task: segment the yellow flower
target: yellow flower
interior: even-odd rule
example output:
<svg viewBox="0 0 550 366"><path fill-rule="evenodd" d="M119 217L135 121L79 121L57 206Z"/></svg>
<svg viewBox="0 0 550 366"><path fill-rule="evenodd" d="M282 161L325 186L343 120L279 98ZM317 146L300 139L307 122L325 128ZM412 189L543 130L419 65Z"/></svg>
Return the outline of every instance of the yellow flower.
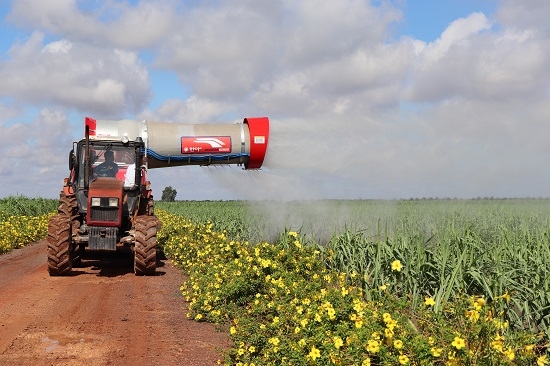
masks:
<svg viewBox="0 0 550 366"><path fill-rule="evenodd" d="M465 343L464 339L461 338L457 336L458 337L455 337L453 342L452 343L452 344L455 348L459 350L465 347Z"/></svg>
<svg viewBox="0 0 550 366"><path fill-rule="evenodd" d="M392 330L396 327L398 326L397 320L392 319L392 320L387 323L386 324L387 328L391 329Z"/></svg>
<svg viewBox="0 0 550 366"><path fill-rule="evenodd" d="M393 261L391 265L391 269L394 271L400 272L402 268L403 267L401 262L397 259Z"/></svg>
<svg viewBox="0 0 550 366"><path fill-rule="evenodd" d="M254 346L250 346L248 349L249 352L251 353L255 353L256 350Z"/></svg>
<svg viewBox="0 0 550 366"><path fill-rule="evenodd" d="M510 361L513 361L515 358L515 354L513 350L511 349L509 349L504 352L507 357Z"/></svg>
<svg viewBox="0 0 550 366"><path fill-rule="evenodd" d="M403 346L403 342L400 340L395 340L393 343L394 347L397 349L401 349Z"/></svg>
<svg viewBox="0 0 550 366"><path fill-rule="evenodd" d="M314 346L312 346L311 350L308 355L313 361L320 357L320 350L318 349Z"/></svg>
<svg viewBox="0 0 550 366"><path fill-rule="evenodd" d="M536 345L532 344L530 345L526 345L525 344L524 349L523 351L528 354L532 354L533 351L535 346Z"/></svg>
<svg viewBox="0 0 550 366"><path fill-rule="evenodd" d="M537 366L541 366L548 365L548 362L547 355L543 355L537 358Z"/></svg>
<svg viewBox="0 0 550 366"><path fill-rule="evenodd" d="M480 297L475 300L476 305L481 308L482 307L486 304L486 300L482 297ZM481 309L477 309L475 310L479 310Z"/></svg>
<svg viewBox="0 0 550 366"><path fill-rule="evenodd" d="M371 366L371 362L370 358L366 358L362 363L361 366Z"/></svg>
<svg viewBox="0 0 550 366"><path fill-rule="evenodd" d="M432 306L436 304L434 299L432 298L434 297L426 297L425 300L425 305L428 306Z"/></svg>
<svg viewBox="0 0 550 366"><path fill-rule="evenodd" d="M430 350L433 356L436 357L437 357L441 356L442 350L443 349L439 348L432 347Z"/></svg>
<svg viewBox="0 0 550 366"><path fill-rule="evenodd" d="M388 288L387 287L384 283L384 285L379 286L379 290L384 291Z"/></svg>
<svg viewBox="0 0 550 366"><path fill-rule="evenodd" d="M507 291L506 293L498 297L498 298L502 298L506 300L506 302L509 302L511 298L511 297L508 293Z"/></svg>
<svg viewBox="0 0 550 366"><path fill-rule="evenodd" d="M496 350L503 352L503 340L504 338L498 334L497 333L494 340L490 342L490 346Z"/></svg>
<svg viewBox="0 0 550 366"><path fill-rule="evenodd" d="M467 310L465 315L472 323L476 323L480 316L479 312L476 310Z"/></svg>
<svg viewBox="0 0 550 366"><path fill-rule="evenodd" d="M379 346L379 342L371 339L368 342L367 348L366 348L368 352L373 354L378 352L380 348Z"/></svg>
<svg viewBox="0 0 550 366"><path fill-rule="evenodd" d="M237 331L235 327L233 325L230 329L230 334L234 335L233 334L237 333Z"/></svg>
<svg viewBox="0 0 550 366"><path fill-rule="evenodd" d="M336 335L333 339L335 347L338 349L340 349L343 345L343 341L341 337L337 336Z"/></svg>
<svg viewBox="0 0 550 366"><path fill-rule="evenodd" d="M409 363L409 359L406 355L403 355L399 356L399 362L401 365L405 365Z"/></svg>

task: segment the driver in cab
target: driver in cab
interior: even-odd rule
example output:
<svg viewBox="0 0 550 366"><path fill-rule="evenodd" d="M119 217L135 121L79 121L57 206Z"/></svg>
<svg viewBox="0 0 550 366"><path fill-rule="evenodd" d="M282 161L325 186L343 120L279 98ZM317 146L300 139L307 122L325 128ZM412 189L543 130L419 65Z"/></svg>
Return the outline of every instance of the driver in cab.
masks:
<svg viewBox="0 0 550 366"><path fill-rule="evenodd" d="M116 177L119 167L114 161L114 155L113 151L109 150L104 153L105 161L99 165L94 169L94 173L99 177Z"/></svg>

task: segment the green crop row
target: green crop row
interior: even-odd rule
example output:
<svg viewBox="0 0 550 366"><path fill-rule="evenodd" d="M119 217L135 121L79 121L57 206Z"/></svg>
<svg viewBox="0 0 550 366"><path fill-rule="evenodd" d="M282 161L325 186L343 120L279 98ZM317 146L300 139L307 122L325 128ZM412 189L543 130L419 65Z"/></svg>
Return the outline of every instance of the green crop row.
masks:
<svg viewBox="0 0 550 366"><path fill-rule="evenodd" d="M8 217L21 215L24 216L37 216L56 211L58 204L58 199L35 198L31 198L24 196L10 196L5 198L0 198L0 222L5 220Z"/></svg>

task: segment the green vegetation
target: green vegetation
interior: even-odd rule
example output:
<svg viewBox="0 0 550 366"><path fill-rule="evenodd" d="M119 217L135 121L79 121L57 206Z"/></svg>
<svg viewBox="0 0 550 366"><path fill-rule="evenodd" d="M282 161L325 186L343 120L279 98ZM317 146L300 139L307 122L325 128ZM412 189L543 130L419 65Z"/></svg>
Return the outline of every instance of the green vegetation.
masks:
<svg viewBox="0 0 550 366"><path fill-rule="evenodd" d="M440 304L450 301L458 293L482 296L491 304L503 296L510 296L510 306L506 307L505 318L514 329L548 332L550 321L550 217L550 201L544 199L506 200L329 201L293 202L288 203L223 201L197 202L177 202L156 207L184 216L195 223L211 223L213 231L224 232L229 238L255 243L264 240L274 243L289 230L298 232L303 243L317 248L324 253L326 268L345 273L358 273L365 295L372 297L370 291L385 285L393 285L392 291L399 296L410 296L414 308L423 303L426 296L433 297ZM397 285L390 267L395 258L402 262L401 279ZM439 312L443 309L437 304L434 311Z"/></svg>
<svg viewBox="0 0 550 366"><path fill-rule="evenodd" d="M20 215L27 216L37 216L48 213L53 212L57 210L58 200L56 199L35 198L31 198L23 196L11 196L0 199L0 222L5 220L7 217Z"/></svg>
<svg viewBox="0 0 550 366"><path fill-rule="evenodd" d="M177 191L173 188L170 186L166 187L165 188L162 192L161 200L167 202L174 202L177 194Z"/></svg>
<svg viewBox="0 0 550 366"><path fill-rule="evenodd" d="M33 198L29 198L22 196L11 196L6 198L0 199L0 254L4 253L23 246L45 237L47 234L47 225L49 216L57 209L57 200L51 199Z"/></svg>
<svg viewBox="0 0 550 366"><path fill-rule="evenodd" d="M190 303L188 315L198 321L209 321L226 325L234 344L225 357L225 363L230 365L327 364L346 365L350 364L483 365L547 365L546 349L548 338L544 333L511 326L510 312L517 314L514 301L518 294L508 288L492 297L473 293L480 288L463 281L464 286L454 289L454 282L459 276L462 262L452 264L455 250L463 262L475 252L472 243L479 243L477 237L455 242L447 237L448 246L430 246L422 267L416 272L408 268L417 265L412 255L422 250L406 248L406 243L419 244L423 241L403 240L414 238L413 234L430 236L423 245L433 245L438 239L435 232L415 231L404 236L403 231L389 231L390 223L396 228L402 228L398 216L378 227L378 235L366 236L366 231L353 231L347 228L323 245L310 240L306 245L305 235L287 230L280 234L277 243L259 242L255 244L228 238L229 232L214 231L215 222L196 224L179 216L158 211L164 226L158 238L169 257L190 276L181 289ZM433 281L417 282L414 276L439 265L442 270L451 270ZM463 228L453 227L459 239ZM419 223L434 217L418 217ZM423 207L412 207L407 204L406 209L418 209ZM354 266L361 266L361 271L355 271ZM424 284L427 288L414 288ZM417 293L408 292L412 287ZM449 246L458 246L458 251Z"/></svg>
<svg viewBox="0 0 550 366"><path fill-rule="evenodd" d="M267 238L262 237L265 233L259 228L253 226L253 218L250 206L247 201L181 201L169 202L161 201L155 203L155 208L163 210L178 215L182 216L197 224L202 223L202 224L213 223L213 230L220 231L227 230L229 237L253 241L260 241Z"/></svg>

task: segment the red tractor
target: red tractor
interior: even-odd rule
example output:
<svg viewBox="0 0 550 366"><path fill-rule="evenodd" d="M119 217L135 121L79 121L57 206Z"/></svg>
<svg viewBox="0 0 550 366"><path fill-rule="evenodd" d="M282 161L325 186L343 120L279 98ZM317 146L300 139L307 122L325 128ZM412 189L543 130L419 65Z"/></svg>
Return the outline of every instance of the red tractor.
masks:
<svg viewBox="0 0 550 366"><path fill-rule="evenodd" d="M233 164L243 165L245 169L259 169L263 162L268 144L269 122L268 117L247 118L241 123L231 125L211 124L196 125L128 120L111 121L85 118L85 138L74 143L69 155L69 177L65 178L59 201L58 214L50 219L48 229L48 271L51 276L68 275L86 251L115 252L119 249L130 248L134 255L134 271L136 275L152 275L156 272L157 254L156 234L160 224L154 213L154 204L152 192L146 173L148 169L187 165Z"/></svg>

